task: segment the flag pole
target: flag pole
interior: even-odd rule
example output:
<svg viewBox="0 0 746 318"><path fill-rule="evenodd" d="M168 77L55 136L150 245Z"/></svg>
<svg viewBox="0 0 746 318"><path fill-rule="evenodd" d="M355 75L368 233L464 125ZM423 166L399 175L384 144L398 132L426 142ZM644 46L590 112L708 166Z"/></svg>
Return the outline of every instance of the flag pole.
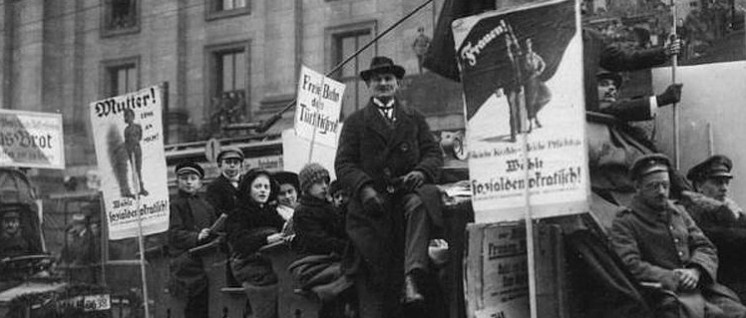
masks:
<svg viewBox="0 0 746 318"><path fill-rule="evenodd" d="M674 143L674 160L676 169L680 169L680 146L679 123L679 115L677 109L677 103L672 104L673 121ZM672 31L670 39L673 43L677 38L677 16L676 11L675 0L671 0L670 4L671 8L672 18ZM676 84L676 71L678 63L678 53L672 56L672 65L671 74L672 84Z"/></svg>

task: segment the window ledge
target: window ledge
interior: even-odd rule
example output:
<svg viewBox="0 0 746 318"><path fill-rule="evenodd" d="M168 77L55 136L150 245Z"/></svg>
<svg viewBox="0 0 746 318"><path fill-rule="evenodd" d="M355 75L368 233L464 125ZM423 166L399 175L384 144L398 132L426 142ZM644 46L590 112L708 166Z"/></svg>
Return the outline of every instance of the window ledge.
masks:
<svg viewBox="0 0 746 318"><path fill-rule="evenodd" d="M101 36L102 38L106 38L124 35L135 34L139 33L140 31L140 27L141 26L137 25L136 26L125 28L117 28L107 29L105 28L101 30Z"/></svg>
<svg viewBox="0 0 746 318"><path fill-rule="evenodd" d="M248 3L245 7L241 8L226 10L217 11L217 10L208 11L206 15L206 21L210 21L215 20L227 18L243 15L247 15L251 13L250 7Z"/></svg>

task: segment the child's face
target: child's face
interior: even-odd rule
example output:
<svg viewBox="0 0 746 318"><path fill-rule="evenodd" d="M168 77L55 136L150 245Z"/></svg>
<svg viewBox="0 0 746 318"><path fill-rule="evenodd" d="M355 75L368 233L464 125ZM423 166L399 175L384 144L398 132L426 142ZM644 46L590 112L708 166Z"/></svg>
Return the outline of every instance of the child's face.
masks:
<svg viewBox="0 0 746 318"><path fill-rule="evenodd" d="M190 194L194 194L201 188L202 184L200 177L194 173L182 173L177 176L177 185L179 189L185 192Z"/></svg>
<svg viewBox="0 0 746 318"><path fill-rule="evenodd" d="M336 192L335 192L332 197L335 207L340 207L346 205L346 204L349 199L349 197L346 191L341 190Z"/></svg>
<svg viewBox="0 0 746 318"><path fill-rule="evenodd" d="M279 204L295 208L297 201L297 192L295 188L292 184L281 184L279 192L277 196L278 202Z"/></svg>
<svg viewBox="0 0 746 318"><path fill-rule="evenodd" d="M329 184L330 183L326 180L322 180L314 183L308 188L307 193L311 196L319 199L326 200Z"/></svg>
<svg viewBox="0 0 746 318"><path fill-rule="evenodd" d="M268 177L264 175L259 175L261 176L256 177L251 184L250 195L253 201L257 203L262 204L267 203L270 193L270 182Z"/></svg>

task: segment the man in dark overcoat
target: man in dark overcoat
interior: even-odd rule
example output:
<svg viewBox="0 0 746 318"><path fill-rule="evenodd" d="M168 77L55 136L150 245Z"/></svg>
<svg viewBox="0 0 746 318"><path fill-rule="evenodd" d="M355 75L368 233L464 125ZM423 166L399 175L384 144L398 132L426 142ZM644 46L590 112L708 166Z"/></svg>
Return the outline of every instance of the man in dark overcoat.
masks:
<svg viewBox="0 0 746 318"><path fill-rule="evenodd" d="M661 154L649 154L641 157L635 161L630 169L630 175L634 182L637 191L629 207L620 211L613 222L610 234L612 246L633 276L640 282L660 283L663 289L670 291L675 295L676 301L657 304L657 317L746 317L746 309L732 291L717 281L718 258L716 248L697 226L685 209L669 200L670 181L669 176L671 165L669 159Z"/></svg>
<svg viewBox="0 0 746 318"><path fill-rule="evenodd" d="M647 49L640 49L630 48L617 44L611 43L600 33L592 29L584 28L582 33L583 39L584 84L586 107L586 111L599 111L599 102L596 91L597 86L596 75L599 71L599 67L612 72L633 71L646 69L664 64L671 56L676 55L680 52L680 40L674 40L662 47Z"/></svg>
<svg viewBox="0 0 746 318"><path fill-rule="evenodd" d="M188 250L208 242L211 235L210 228L216 219L214 208L197 192L202 186L201 180L204 175L204 170L197 164L190 161L176 165L177 183L179 190L177 195L170 201L170 221L168 235L168 242L170 261L170 283L172 291L176 296L186 299L185 318L208 318L208 283L207 276L203 262L200 256L188 254Z"/></svg>
<svg viewBox="0 0 746 318"><path fill-rule="evenodd" d="M359 290L361 317L396 317L400 308L399 303L418 303L425 300L417 285L428 270L429 260L427 252L430 238L435 228L442 225L439 193L435 185L443 163L442 152L422 114L413 108L404 104L395 96L405 70L387 57L373 57L370 68L360 73L372 94L368 106L353 113L345 122L339 141L335 164L336 173L345 188L350 189L352 197L349 202L346 229L355 247L355 257L347 273L354 276Z"/></svg>
<svg viewBox="0 0 746 318"><path fill-rule="evenodd" d="M228 214L235 209L236 200L238 185L243 170L244 158L243 152L239 147L228 146L222 148L216 159L221 174L207 186L206 193L206 198L214 207L218 215L223 214Z"/></svg>

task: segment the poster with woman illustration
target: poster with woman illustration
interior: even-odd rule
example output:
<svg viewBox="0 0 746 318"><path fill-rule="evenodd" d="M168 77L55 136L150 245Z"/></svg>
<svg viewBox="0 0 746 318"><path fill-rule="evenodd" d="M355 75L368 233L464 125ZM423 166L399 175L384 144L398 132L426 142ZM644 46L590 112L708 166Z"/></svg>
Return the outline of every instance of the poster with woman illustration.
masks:
<svg viewBox="0 0 746 318"><path fill-rule="evenodd" d="M478 223L520 220L525 217L526 206L530 206L533 217L538 218L587 211L587 198L589 194L586 147L584 133L585 117L583 92L582 47L578 7L575 1L550 1L490 12L457 20L452 25L464 93L472 198Z"/></svg>

